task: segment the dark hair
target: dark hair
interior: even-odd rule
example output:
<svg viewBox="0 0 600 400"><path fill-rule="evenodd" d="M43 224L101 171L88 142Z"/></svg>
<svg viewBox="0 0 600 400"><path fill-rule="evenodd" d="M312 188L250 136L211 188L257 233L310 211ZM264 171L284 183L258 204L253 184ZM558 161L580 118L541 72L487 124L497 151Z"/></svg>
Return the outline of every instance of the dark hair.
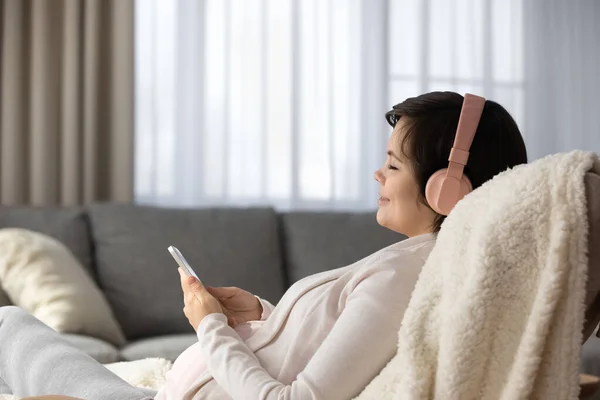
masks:
<svg viewBox="0 0 600 400"><path fill-rule="evenodd" d="M393 128L401 118L405 119L406 128L401 136L400 151L409 161L419 183L420 201L428 206L425 197L425 187L429 177L439 169L447 168L449 154L453 144L463 102L463 96L453 92L432 92L408 99L394 106L392 110L386 113L386 119ZM527 154L524 142L517 124L505 108L495 102L487 100L471 147L468 162L464 171L470 180L474 189L478 187L499 173L520 164L527 163ZM434 222L433 231L438 232L446 216L438 215Z"/></svg>

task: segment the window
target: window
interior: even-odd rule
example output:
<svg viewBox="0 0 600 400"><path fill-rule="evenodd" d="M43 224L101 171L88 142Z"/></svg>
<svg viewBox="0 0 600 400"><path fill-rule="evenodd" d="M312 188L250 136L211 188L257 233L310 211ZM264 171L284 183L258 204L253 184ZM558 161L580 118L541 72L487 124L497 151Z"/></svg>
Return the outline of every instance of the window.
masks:
<svg viewBox="0 0 600 400"><path fill-rule="evenodd" d="M521 123L523 118L523 90L521 0L260 0L183 0L176 2L145 0L136 2L136 197L139 202L174 206L237 205L272 205L281 209L375 209L378 189L371 175L385 159L386 142L391 131L384 119L384 113L401 100L432 90L448 90L477 93L502 103Z"/></svg>

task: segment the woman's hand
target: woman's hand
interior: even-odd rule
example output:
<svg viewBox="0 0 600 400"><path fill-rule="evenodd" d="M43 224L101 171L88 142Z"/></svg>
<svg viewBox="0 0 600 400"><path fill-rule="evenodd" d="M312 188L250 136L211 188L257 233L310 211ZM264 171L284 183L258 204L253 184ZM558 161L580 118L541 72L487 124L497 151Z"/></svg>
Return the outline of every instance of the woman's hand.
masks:
<svg viewBox="0 0 600 400"><path fill-rule="evenodd" d="M260 320L263 310L260 301L251 293L236 287L207 287L208 292L214 296L220 303L223 313L228 317L228 324L234 328L237 324L252 321Z"/></svg>
<svg viewBox="0 0 600 400"><path fill-rule="evenodd" d="M190 277L184 274L181 268L178 268L181 279L181 284L184 294L184 312L195 331L204 317L209 314L223 312L219 301L213 297L195 277Z"/></svg>

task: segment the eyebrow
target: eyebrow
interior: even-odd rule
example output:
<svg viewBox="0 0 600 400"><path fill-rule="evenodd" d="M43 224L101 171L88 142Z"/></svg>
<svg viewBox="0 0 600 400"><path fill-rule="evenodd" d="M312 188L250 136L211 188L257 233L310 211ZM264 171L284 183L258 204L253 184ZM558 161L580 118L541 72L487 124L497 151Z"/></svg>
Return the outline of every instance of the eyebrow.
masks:
<svg viewBox="0 0 600 400"><path fill-rule="evenodd" d="M400 162L403 162L401 158L397 156L390 150L388 152L387 150L387 155L388 155L394 158Z"/></svg>

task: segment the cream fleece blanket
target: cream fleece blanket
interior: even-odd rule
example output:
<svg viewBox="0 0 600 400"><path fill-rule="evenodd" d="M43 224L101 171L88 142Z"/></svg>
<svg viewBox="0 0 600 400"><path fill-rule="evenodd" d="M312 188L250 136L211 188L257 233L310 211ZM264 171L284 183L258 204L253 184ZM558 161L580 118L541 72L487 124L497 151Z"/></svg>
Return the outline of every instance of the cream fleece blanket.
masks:
<svg viewBox="0 0 600 400"><path fill-rule="evenodd" d="M584 182L585 171L598 167L598 158L594 153L576 152L553 155L503 173L463 199L448 217L418 280L399 332L398 353L357 399L461 399L578 399L578 373L587 271L587 210Z"/></svg>

